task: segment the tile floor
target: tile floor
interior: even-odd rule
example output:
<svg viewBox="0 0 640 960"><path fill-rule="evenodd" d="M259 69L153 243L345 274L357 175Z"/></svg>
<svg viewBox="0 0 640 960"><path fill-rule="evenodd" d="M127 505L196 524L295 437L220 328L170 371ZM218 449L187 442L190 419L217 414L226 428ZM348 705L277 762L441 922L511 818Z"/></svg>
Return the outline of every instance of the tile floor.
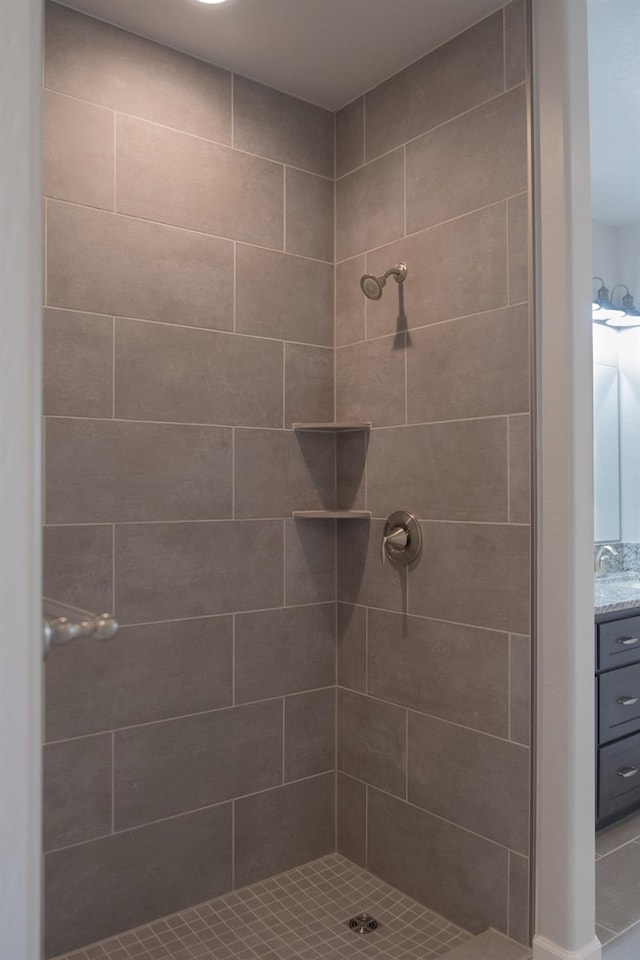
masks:
<svg viewBox="0 0 640 960"><path fill-rule="evenodd" d="M259 958L278 960L423 960L439 957L472 938L469 934L338 855L334 854L261 882L67 954L58 960L211 960L255 960ZM347 928L347 920L364 910L378 920L379 928L371 934L360 936Z"/></svg>
<svg viewBox="0 0 640 960"><path fill-rule="evenodd" d="M636 812L623 820L598 832L596 836L596 931L601 943L608 945L604 955L612 960L616 957L626 958L627 952L619 953L621 949L635 951L627 955L635 960L640 957L640 812Z"/></svg>

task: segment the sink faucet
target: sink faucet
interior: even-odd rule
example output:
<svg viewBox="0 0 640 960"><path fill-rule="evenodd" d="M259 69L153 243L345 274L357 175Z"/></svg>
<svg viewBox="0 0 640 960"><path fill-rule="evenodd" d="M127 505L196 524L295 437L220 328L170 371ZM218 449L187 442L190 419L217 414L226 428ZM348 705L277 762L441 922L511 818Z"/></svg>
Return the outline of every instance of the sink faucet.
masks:
<svg viewBox="0 0 640 960"><path fill-rule="evenodd" d="M618 556L618 552L609 544L604 544L599 547L595 555L594 570L596 576L602 576L607 572L608 566L612 559Z"/></svg>

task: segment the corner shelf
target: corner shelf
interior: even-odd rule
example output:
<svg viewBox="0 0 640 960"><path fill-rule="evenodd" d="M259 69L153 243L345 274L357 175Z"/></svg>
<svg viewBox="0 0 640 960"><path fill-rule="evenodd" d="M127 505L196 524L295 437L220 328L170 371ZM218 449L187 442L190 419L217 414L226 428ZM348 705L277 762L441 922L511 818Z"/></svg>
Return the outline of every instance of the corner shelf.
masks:
<svg viewBox="0 0 640 960"><path fill-rule="evenodd" d="M365 510L312 510L308 511L293 511L292 516L295 519L348 519L352 520L367 519L371 519L371 511Z"/></svg>
<svg viewBox="0 0 640 960"><path fill-rule="evenodd" d="M371 422L353 422L335 421L333 422L301 422L293 423L293 430L300 432L304 431L311 432L315 431L334 432L369 431L371 428Z"/></svg>

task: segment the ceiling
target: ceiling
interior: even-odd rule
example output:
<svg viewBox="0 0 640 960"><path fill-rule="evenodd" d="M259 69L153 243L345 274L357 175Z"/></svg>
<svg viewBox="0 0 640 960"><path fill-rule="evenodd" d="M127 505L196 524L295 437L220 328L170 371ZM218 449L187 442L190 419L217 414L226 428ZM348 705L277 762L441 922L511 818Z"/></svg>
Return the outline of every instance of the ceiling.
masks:
<svg viewBox="0 0 640 960"><path fill-rule="evenodd" d="M206 5L193 0L63 0L67 5L316 104L334 111L500 7L502 0L230 0L219 5Z"/></svg>
<svg viewBox="0 0 640 960"><path fill-rule="evenodd" d="M592 211L595 219L614 227L640 221L640 61L637 54L640 49L640 3L636 0L588 0L592 188Z"/></svg>

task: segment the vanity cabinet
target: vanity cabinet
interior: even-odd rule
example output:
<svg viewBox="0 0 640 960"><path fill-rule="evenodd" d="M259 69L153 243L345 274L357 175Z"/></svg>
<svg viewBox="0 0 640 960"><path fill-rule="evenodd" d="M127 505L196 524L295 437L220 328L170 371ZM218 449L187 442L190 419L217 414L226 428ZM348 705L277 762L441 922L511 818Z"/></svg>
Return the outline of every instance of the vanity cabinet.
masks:
<svg viewBox="0 0 640 960"><path fill-rule="evenodd" d="M600 826L640 805L640 610L596 617L596 712L597 734L597 821Z"/></svg>

